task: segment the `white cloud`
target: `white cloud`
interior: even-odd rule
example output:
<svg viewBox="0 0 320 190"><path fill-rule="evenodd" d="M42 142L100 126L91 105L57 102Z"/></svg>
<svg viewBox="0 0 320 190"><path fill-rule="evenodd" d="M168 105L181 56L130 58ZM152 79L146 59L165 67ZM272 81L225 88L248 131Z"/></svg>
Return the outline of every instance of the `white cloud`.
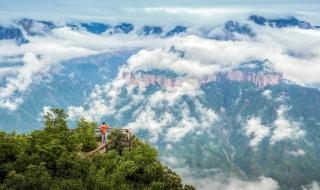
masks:
<svg viewBox="0 0 320 190"><path fill-rule="evenodd" d="M277 118L274 122L274 129L271 136L270 141L272 145L276 143L277 142L284 140L296 140L301 138L305 136L305 131L301 130L298 122L294 122L286 119L285 115L288 110L288 107L284 106L281 106L277 111Z"/></svg>
<svg viewBox="0 0 320 190"><path fill-rule="evenodd" d="M178 74L187 74L193 76L201 76L211 74L218 70L218 66L213 64L209 65L210 64L202 64L200 60L191 60L180 58L177 53L173 53L167 52L162 49L158 49L150 51L142 50L135 55L132 56L128 61L130 71L140 70L144 70L146 71L154 69L169 70L176 72Z"/></svg>
<svg viewBox="0 0 320 190"><path fill-rule="evenodd" d="M50 115L54 115L54 113L50 110L52 109L51 106L45 106L44 105L43 110L42 112L38 114L38 118L37 121L41 122L42 121L44 116L48 114Z"/></svg>
<svg viewBox="0 0 320 190"><path fill-rule="evenodd" d="M69 119L73 120L82 117L88 120L93 121L100 121L100 119L104 116L108 114L112 111L108 108L106 101L103 97L104 93L103 89L99 86L97 84L94 90L90 95L89 98L88 106L87 104L88 109L86 109L82 106L69 106L68 109L68 113Z"/></svg>
<svg viewBox="0 0 320 190"><path fill-rule="evenodd" d="M11 110L15 110L18 105L22 103L22 96L25 91L34 83L38 83L45 76L55 67L61 63L61 61L79 56L85 56L93 53L93 51L82 48L73 47L67 46L60 41L56 39L49 37L35 37L30 39L31 43L25 45L17 46L10 42L0 42L0 56L10 56L14 57L18 56L23 55L23 60L22 58L23 65L15 67L7 67L6 70L14 70L15 74L5 77L5 85L0 87L0 108L6 108Z"/></svg>
<svg viewBox="0 0 320 190"><path fill-rule="evenodd" d="M36 76L38 77L45 74L49 68L47 68L51 66L42 62L34 53L28 52L26 52L23 58L24 64L21 68L19 68L15 76L11 75L7 78L6 77L6 82L5 86L1 87L0 88L0 108L7 108L11 110L13 110L17 108L17 104L21 103L22 101L21 97L18 96L16 97L13 96L17 93L22 93L36 80Z"/></svg>
<svg viewBox="0 0 320 190"><path fill-rule="evenodd" d="M277 111L277 118L271 124L263 125L259 117L253 117L247 120L244 128L246 136L250 138L250 142L249 144L252 148L256 150L259 145L264 138L268 138L271 145L273 145L280 141L287 140L297 140L302 138L305 136L306 132L300 128L300 122L291 121L286 118L286 114L289 109L287 106L281 105ZM301 156L305 154L304 150L298 149L299 150L290 151L287 153L296 156Z"/></svg>
<svg viewBox="0 0 320 190"><path fill-rule="evenodd" d="M52 107L50 106L44 106L42 112L41 111L38 115L37 121L40 122L42 122L44 118L44 116L48 115L51 119L54 119L58 116L53 112L51 111Z"/></svg>
<svg viewBox="0 0 320 190"><path fill-rule="evenodd" d="M248 120L245 127L244 127L246 135L251 138L250 143L249 145L254 148L257 148L263 139L269 136L270 132L270 129L267 127L261 124L261 119L259 118L253 117Z"/></svg>
<svg viewBox="0 0 320 190"><path fill-rule="evenodd" d="M143 130L147 130L150 136L149 141L152 143L156 143L159 139L159 137L163 132L167 126L171 121L171 115L167 113L164 116L160 117L156 114L154 110L153 111L150 107L145 109L145 110L140 112L134 121L128 124L127 124L126 128L128 128L132 129L136 131Z"/></svg>
<svg viewBox="0 0 320 190"><path fill-rule="evenodd" d="M195 108L198 113L199 111L199 118L194 117L190 112L189 108L186 105L178 106L177 103L171 106L168 104L166 105L168 110L158 114L157 110L162 109L162 105L153 105L149 103L150 99L151 98L147 98L143 108L140 108L138 112L134 117L134 121L127 124L126 128L130 128L136 131L143 130L147 130L150 136L149 141L155 143L158 141L160 136L164 136L164 140L168 143L169 142L178 142L186 135L191 131L197 134L203 132L209 127L213 127L214 123L219 119L215 112L207 108L206 108L195 100L196 104L197 104ZM170 111L172 108L176 108L177 105L181 111L179 115Z"/></svg>
<svg viewBox="0 0 320 190"><path fill-rule="evenodd" d="M306 186L302 186L302 190L320 190L320 184L317 182L315 181L310 184Z"/></svg>
<svg viewBox="0 0 320 190"><path fill-rule="evenodd" d="M198 122L195 118L190 115L190 111L185 106L181 111L181 117L183 118L179 119L178 125L168 128L165 134L165 137L167 141L171 142L175 142L179 141L188 133L193 130L202 130L197 127L198 123Z"/></svg>
<svg viewBox="0 0 320 190"><path fill-rule="evenodd" d="M262 176L260 178L256 180L248 181L241 180L237 178L229 178L221 179L212 177L212 178L191 179L189 180L187 177L187 184L188 182L194 184L195 184L196 188L200 190L206 190L210 189L215 190L213 189L234 190L254 190L258 189L263 190L277 190L279 189L278 182L271 178L270 178Z"/></svg>
<svg viewBox="0 0 320 190"><path fill-rule="evenodd" d="M193 83L193 81L184 81L178 86L176 86L172 88L168 88L163 91L158 91L151 95L149 101L150 99L150 104L153 106L157 106L157 104L163 104L161 103L166 102L170 105L174 105L178 99L185 95L187 95L191 97L195 97L201 94L201 92L197 83Z"/></svg>
<svg viewBox="0 0 320 190"><path fill-rule="evenodd" d="M4 99L0 100L0 108L2 108L7 109L12 111L17 109L18 108L18 104L19 105L24 101L20 98L12 98L10 99Z"/></svg>
<svg viewBox="0 0 320 190"><path fill-rule="evenodd" d="M267 99L272 99L272 91L268 89L264 91L263 91L262 95Z"/></svg>
<svg viewBox="0 0 320 190"><path fill-rule="evenodd" d="M297 149L299 150L293 150L289 152L288 153L294 156L301 156L305 155L305 151L301 149Z"/></svg>
<svg viewBox="0 0 320 190"><path fill-rule="evenodd" d="M69 119L73 120L74 119L75 119L79 117L85 117L83 118L87 117L84 115L84 108L81 106L78 107L74 106L70 106L69 108L68 106L68 112L67 112Z"/></svg>
<svg viewBox="0 0 320 190"><path fill-rule="evenodd" d="M229 66L237 65L243 62L254 59L263 60L267 59L271 62L271 66L277 71L283 74L285 78L300 84L313 83L320 81L319 75L315 72L320 69L320 31L316 30L306 31L302 29L278 29L263 27L256 27L258 37L251 39L244 38L239 41L221 41L203 38L193 35L187 35L174 38L167 41L164 48L169 48L173 46L177 49L185 52L185 57L182 59L172 53L168 53L158 50L142 51L132 57L129 61L137 63L131 65L132 69L137 66L143 69L149 69L153 67L157 68L168 69L178 72L202 75L216 72ZM287 54L289 52L299 52L303 56L294 57ZM171 65L167 62L175 63ZM184 65L188 65L187 69ZM308 73L306 77L304 73ZM307 47L313 47L312 49Z"/></svg>

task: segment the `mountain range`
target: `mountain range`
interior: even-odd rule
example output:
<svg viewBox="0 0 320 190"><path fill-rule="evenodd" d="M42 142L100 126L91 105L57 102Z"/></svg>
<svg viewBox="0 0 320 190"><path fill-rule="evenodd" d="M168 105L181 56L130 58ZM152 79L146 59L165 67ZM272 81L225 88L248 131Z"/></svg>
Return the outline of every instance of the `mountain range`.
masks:
<svg viewBox="0 0 320 190"><path fill-rule="evenodd" d="M19 44L28 43L28 40L26 39L26 35L34 36L37 35L43 35L49 33L53 29L63 27L68 27L74 30L84 30L91 33L96 34L100 34L104 33L109 34L116 34L120 33L127 34L134 32L140 35L147 36L153 35L165 37L171 37L178 34L186 32L189 28L187 26L177 25L167 31L164 30L162 26L157 26L145 25L140 28L136 28L132 23L128 23L124 22L114 26L104 23L93 22L85 23L73 23L57 24L53 22L49 21L36 20L26 18L19 20L15 21L11 24L7 25L0 25L0 40L7 40L14 39ZM320 28L320 26L314 26L307 22L298 19L294 17L283 18L277 19L268 19L262 16L256 15L251 15L247 20L259 26L267 26L277 28L295 27L303 29L315 29ZM236 21L227 21L224 26L225 31L229 33L237 33L247 35L251 37L256 36L248 24L241 24ZM216 38L222 39L222 37L216 36Z"/></svg>
<svg viewBox="0 0 320 190"><path fill-rule="evenodd" d="M156 146L160 153L159 158L180 174L187 180L191 178L193 182L212 177L225 179L234 177L247 181L256 181L264 177L274 179L281 189L302 189L315 181L320 181L320 119L320 92L318 88L299 84L289 80L281 73L275 70L266 59L252 59L237 65L230 64L226 68L201 75L192 75L176 72L165 67L131 70L126 67L132 56L139 52L140 48L127 48L120 50L103 52L95 55L85 56L63 61L53 74L44 77L31 86L23 94L24 101L16 110L10 111L0 108L0 129L10 132L27 133L32 130L42 128L41 114L47 109L57 107L69 110L69 117L76 113L94 114L107 110L107 114L102 115L99 121L107 121L111 126L131 128L142 138ZM95 35L115 35L124 36L133 35L146 38L173 38L180 35L198 35L205 38L220 41L236 41L239 34L249 38L255 38L258 34L254 27L266 27L274 29L293 28L304 30L318 30L320 27L293 17L272 19L252 14L244 23L230 20L219 26L223 32L213 34L202 28L197 32L193 32L192 27L185 25L170 26L144 25L140 26L124 22L116 25L94 22L79 22L59 23L29 19L25 18L0 26L0 42L7 40L14 41L19 47L30 43L30 37L51 35L52 30L65 27L73 31L85 32ZM0 68L14 67L23 65L21 57L5 57L0 60ZM188 54L178 47L170 46L167 52L182 59ZM5 76L0 77L0 87L6 84ZM70 126L75 126L76 120L69 119Z"/></svg>

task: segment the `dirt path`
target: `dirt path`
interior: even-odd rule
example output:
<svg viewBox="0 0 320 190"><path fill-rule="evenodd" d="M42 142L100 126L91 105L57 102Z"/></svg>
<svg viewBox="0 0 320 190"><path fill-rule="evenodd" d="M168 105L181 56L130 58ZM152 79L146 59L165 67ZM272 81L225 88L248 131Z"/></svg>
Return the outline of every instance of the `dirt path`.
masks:
<svg viewBox="0 0 320 190"><path fill-rule="evenodd" d="M96 149L86 153L86 156L89 156L97 152L104 153L106 152L106 144L104 143L99 142L98 144L98 148L96 148Z"/></svg>

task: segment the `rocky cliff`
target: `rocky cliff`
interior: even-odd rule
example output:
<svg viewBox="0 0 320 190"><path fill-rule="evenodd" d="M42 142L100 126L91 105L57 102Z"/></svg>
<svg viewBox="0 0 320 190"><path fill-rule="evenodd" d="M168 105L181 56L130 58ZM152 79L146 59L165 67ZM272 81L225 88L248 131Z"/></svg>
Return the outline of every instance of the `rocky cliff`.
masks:
<svg viewBox="0 0 320 190"><path fill-rule="evenodd" d="M269 85L273 86L279 84L283 79L282 75L275 73L253 72L239 71L235 70L237 71L232 71L210 75L205 76L200 78L190 77L182 77L170 78L162 75L150 74L134 73L130 73L126 72L122 73L122 78L126 80L130 84L141 85L145 86L154 85L158 85L163 88L171 88L180 85L185 82L191 83L199 86L225 78L232 81L245 82L249 82L255 84L258 88L263 88Z"/></svg>

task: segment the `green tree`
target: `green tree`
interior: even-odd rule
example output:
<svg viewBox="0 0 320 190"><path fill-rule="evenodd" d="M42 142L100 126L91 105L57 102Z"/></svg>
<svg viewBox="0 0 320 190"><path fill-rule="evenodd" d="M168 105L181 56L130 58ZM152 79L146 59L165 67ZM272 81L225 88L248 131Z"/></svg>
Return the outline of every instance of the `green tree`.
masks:
<svg viewBox="0 0 320 190"><path fill-rule="evenodd" d="M0 182L2 182L8 173L12 170L16 169L17 167L16 162L19 157L19 156L26 146L26 140L24 136L22 136L14 134L7 134L3 132L0 132L0 153L1 151L0 158Z"/></svg>
<svg viewBox="0 0 320 190"><path fill-rule="evenodd" d="M95 136L95 130L97 127L97 123L93 122L89 122L87 121L83 118L81 118L78 122L76 130L77 130L76 132L81 143L81 150L84 151L89 151L95 149L97 146L97 140Z"/></svg>
<svg viewBox="0 0 320 190"><path fill-rule="evenodd" d="M113 130L112 130L108 136L107 148L110 150L112 150L113 149L118 151L120 155L121 155L124 149L125 148L129 146L130 142L129 142L130 140L125 134L120 131L122 130L115 129Z"/></svg>
<svg viewBox="0 0 320 190"><path fill-rule="evenodd" d="M41 164L37 166L33 165L28 166L26 171L21 174L16 173L15 171L11 171L8 175L4 182L3 188L7 189L12 189L23 190L27 189L38 190L49 190L52 182L51 177L45 167L43 163L41 163Z"/></svg>
<svg viewBox="0 0 320 190"><path fill-rule="evenodd" d="M26 135L8 134L0 131L0 190L17 190L32 189L76 190L84 190L88 189L101 190L133 190L137 189L152 190L191 190L195 188L188 186L183 186L181 182L181 178L175 173L160 163L157 158L157 152L154 148L135 137L128 136L120 130L113 130L109 135L107 144L108 148L105 154L98 152L89 156L84 156L86 152L95 148L97 142L94 131L97 125L80 118L76 129L72 130L68 129L67 122L67 115L62 109L53 109L44 116L44 129L31 132L32 133Z"/></svg>

